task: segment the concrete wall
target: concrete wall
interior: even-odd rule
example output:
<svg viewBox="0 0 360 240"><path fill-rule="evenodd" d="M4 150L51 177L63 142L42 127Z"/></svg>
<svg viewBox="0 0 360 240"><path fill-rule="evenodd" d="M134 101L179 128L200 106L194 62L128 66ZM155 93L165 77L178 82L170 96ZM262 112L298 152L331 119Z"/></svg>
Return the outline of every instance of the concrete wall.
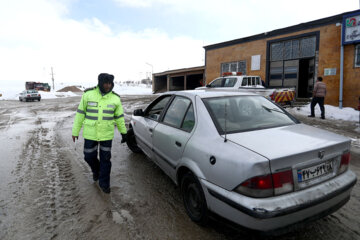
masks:
<svg viewBox="0 0 360 240"><path fill-rule="evenodd" d="M220 76L221 70L221 63L246 60L247 75L259 75L262 79L266 79L266 55L267 41L282 38L299 35L306 33L320 31L318 61L315 65L317 76L323 76L323 80L327 85L328 92L325 100L325 104L338 106L339 102L340 68L340 55L341 33L341 27L334 24L324 26L295 32L290 34L286 34L270 38L258 40L206 51L206 65L205 74L207 83ZM355 49L354 45L347 45L344 49L344 80L343 103L343 107L352 107L357 108L358 104L358 99L360 95L360 68L354 68L354 55ZM259 71L251 71L251 55L261 55L261 65ZM324 76L324 68L336 68L336 75L330 76Z"/></svg>

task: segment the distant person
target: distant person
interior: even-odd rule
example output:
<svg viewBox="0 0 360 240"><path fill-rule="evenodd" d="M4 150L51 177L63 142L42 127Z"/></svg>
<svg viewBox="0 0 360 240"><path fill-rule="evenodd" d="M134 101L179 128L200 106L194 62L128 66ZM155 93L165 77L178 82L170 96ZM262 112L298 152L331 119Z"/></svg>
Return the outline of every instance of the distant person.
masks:
<svg viewBox="0 0 360 240"><path fill-rule="evenodd" d="M268 87L267 83L263 80L261 78L261 85L265 87L263 88L267 88Z"/></svg>
<svg viewBox="0 0 360 240"><path fill-rule="evenodd" d="M315 117L315 114L314 109L317 103L318 104L319 104L321 112L321 119L325 119L325 114L324 101L326 94L326 84L321 81L323 81L322 77L318 77L317 80L317 81L314 86L313 95L313 97L311 103L311 115L307 116L310 117Z"/></svg>
<svg viewBox="0 0 360 240"><path fill-rule="evenodd" d="M84 158L90 167L92 171L94 181L99 180L99 185L104 193L110 193L111 152L112 142L114 135L114 123L116 123L118 129L122 136L121 144L127 140L127 130L125 124L123 109L119 95L112 91L114 84L114 76L106 73L101 73L98 77L98 86L85 90L77 110L72 130L72 138L74 142L78 138L80 130L84 126L83 132L84 142ZM100 144L100 162L98 158L98 150Z"/></svg>

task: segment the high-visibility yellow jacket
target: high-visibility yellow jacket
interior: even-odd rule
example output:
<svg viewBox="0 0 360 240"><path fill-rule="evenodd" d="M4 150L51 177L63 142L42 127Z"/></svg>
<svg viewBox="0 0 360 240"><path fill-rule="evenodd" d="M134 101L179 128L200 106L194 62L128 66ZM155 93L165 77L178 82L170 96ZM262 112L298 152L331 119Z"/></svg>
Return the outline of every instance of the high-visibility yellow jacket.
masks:
<svg viewBox="0 0 360 240"><path fill-rule="evenodd" d="M85 90L78 107L72 130L72 136L78 136L82 126L84 126L83 133L83 138L90 140L99 141L112 140L114 136L114 127L116 123L118 129L121 134L126 134L127 132L125 124L124 114L120 98L120 96L114 92L110 92L102 96L99 87L93 87L95 88Z"/></svg>

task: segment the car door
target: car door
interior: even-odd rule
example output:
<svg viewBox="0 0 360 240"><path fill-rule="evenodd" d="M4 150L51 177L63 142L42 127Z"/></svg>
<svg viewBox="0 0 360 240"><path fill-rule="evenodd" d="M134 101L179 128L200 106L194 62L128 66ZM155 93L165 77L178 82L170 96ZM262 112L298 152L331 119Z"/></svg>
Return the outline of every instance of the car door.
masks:
<svg viewBox="0 0 360 240"><path fill-rule="evenodd" d="M190 99L180 96L176 96L172 101L165 113L162 120L155 128L153 134L153 145L154 155L158 164L171 178L175 179L176 167L182 156L185 147L190 137L195 124L194 108Z"/></svg>
<svg viewBox="0 0 360 240"><path fill-rule="evenodd" d="M158 123L163 111L173 95L165 95L158 98L148 106L144 112L144 116L136 118L135 124L133 126L137 142L138 145L149 158L154 159L152 150L153 146L153 142L152 138L154 129Z"/></svg>

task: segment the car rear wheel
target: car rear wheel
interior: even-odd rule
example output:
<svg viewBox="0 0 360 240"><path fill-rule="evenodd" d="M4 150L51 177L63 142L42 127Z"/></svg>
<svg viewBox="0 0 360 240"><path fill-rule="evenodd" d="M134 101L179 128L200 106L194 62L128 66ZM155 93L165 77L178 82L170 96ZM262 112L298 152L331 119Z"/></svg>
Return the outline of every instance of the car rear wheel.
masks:
<svg viewBox="0 0 360 240"><path fill-rule="evenodd" d="M142 150L138 147L135 136L134 131L132 128L130 128L127 133L127 145L132 152L137 153L142 153Z"/></svg>
<svg viewBox="0 0 360 240"><path fill-rule="evenodd" d="M196 176L189 172L182 177L181 182L181 192L186 211L191 220L201 225L205 225L208 220L208 212L207 205L204 193L200 184Z"/></svg>

